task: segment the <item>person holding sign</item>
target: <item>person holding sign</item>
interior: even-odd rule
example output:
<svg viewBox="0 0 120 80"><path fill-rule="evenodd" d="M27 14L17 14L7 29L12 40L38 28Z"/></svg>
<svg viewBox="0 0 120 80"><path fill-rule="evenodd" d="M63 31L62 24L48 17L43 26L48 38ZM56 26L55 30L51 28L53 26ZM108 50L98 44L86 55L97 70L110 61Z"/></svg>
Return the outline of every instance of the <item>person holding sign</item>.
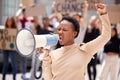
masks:
<svg viewBox="0 0 120 80"><path fill-rule="evenodd" d="M80 46L79 44L74 44L74 40L77 36L79 32L79 24L74 18L70 17L63 17L63 19L61 21L58 29L59 41L60 44L63 45L62 47L52 51L52 52L49 53L49 51L45 49L43 49L43 51L45 54L42 65L43 71L43 76L45 80L85 80L85 74L87 67L87 66L94 54L104 46L110 39L111 35L111 31L109 18L107 13L106 6L107 5L99 3L95 5L100 18L102 22L102 28L101 35L95 39Z"/></svg>
<svg viewBox="0 0 120 80"><path fill-rule="evenodd" d="M82 43L84 38L87 26L87 21L88 7L88 2L86 1L84 1L83 14L83 18L81 13L76 13L76 11L73 15L73 19L74 18L79 22L80 28L79 27L80 31L77 38L75 38L75 43L78 44Z"/></svg>
<svg viewBox="0 0 120 80"><path fill-rule="evenodd" d="M11 62L13 74L13 80L16 80L16 71L17 73L16 64L16 51L14 50L3 50L3 64L4 62L3 67L3 75L2 80L6 80L5 79L7 73L8 67L8 61L10 57L11 61ZM5 28L9 29L7 28L11 29L10 28L14 29L18 29L17 28L15 21L13 17L8 17L5 23Z"/></svg>

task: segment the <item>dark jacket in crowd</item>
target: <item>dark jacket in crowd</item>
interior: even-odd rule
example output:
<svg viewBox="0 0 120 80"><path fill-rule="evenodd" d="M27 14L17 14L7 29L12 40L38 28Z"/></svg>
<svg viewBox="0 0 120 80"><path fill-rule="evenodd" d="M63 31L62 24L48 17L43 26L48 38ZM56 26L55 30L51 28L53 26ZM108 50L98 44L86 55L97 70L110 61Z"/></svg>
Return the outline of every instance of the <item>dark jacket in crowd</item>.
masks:
<svg viewBox="0 0 120 80"><path fill-rule="evenodd" d="M120 53L119 50L120 52L120 39L116 36L114 37L112 37L109 42L105 45L104 50L105 53L112 52L116 53Z"/></svg>
<svg viewBox="0 0 120 80"><path fill-rule="evenodd" d="M43 29L39 24L36 28L36 34L40 35L41 34L49 34L53 32L48 30Z"/></svg>

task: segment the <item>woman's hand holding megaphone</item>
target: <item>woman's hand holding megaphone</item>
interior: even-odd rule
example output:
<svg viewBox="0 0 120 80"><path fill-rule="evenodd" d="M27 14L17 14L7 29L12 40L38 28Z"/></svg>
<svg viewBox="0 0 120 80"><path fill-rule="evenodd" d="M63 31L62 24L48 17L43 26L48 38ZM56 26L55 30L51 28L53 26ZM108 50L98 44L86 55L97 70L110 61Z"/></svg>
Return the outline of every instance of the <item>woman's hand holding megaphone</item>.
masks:
<svg viewBox="0 0 120 80"><path fill-rule="evenodd" d="M43 56L48 56L49 54L49 50L45 48L41 47L38 49L38 50L40 54L46 54Z"/></svg>
<svg viewBox="0 0 120 80"><path fill-rule="evenodd" d="M42 59L41 60L48 63L49 62L51 62L49 54L49 49L41 47L38 49L37 49L40 54L41 56L42 54Z"/></svg>
<svg viewBox="0 0 120 80"><path fill-rule="evenodd" d="M38 50L41 56L42 55L43 55L41 61L42 59L43 64L41 65L44 67L49 66L49 63L50 65L52 61L51 60L49 52L49 49L47 49L42 47L38 49Z"/></svg>

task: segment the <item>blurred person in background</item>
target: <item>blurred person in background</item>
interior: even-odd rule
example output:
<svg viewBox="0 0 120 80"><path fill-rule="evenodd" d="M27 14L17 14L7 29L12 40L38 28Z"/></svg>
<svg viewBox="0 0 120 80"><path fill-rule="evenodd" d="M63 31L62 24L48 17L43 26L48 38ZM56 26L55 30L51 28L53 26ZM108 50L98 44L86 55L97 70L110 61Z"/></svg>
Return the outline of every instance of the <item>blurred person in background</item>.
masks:
<svg viewBox="0 0 120 80"><path fill-rule="evenodd" d="M31 25L32 25L33 19L32 17L27 17L26 10L26 8L23 8L22 11L22 15L21 16L17 16L18 18L19 23L20 21L20 25L17 27L20 29L25 28L30 29Z"/></svg>
<svg viewBox="0 0 120 80"><path fill-rule="evenodd" d="M62 18L62 14L60 13L53 13L53 14L49 16L50 22L52 24L54 29L57 29L59 25L60 21Z"/></svg>
<svg viewBox="0 0 120 80"><path fill-rule="evenodd" d="M53 29L51 24L50 23L50 19L46 16L47 17L43 17L42 19L42 23L43 27L42 30L43 30L42 34L48 34L54 31L54 29Z"/></svg>
<svg viewBox="0 0 120 80"><path fill-rule="evenodd" d="M9 62L8 64L9 61L9 57L10 58L12 67L13 79L14 80L16 80L16 74L17 70L16 65L16 50L4 50L3 53L3 70L2 74L3 74L2 80L6 80L5 79L8 69ZM17 27L15 21L13 17L7 17L5 24L5 29L16 29L17 31Z"/></svg>
<svg viewBox="0 0 120 80"><path fill-rule="evenodd" d="M41 34L42 32L42 26L40 25L39 18L38 16L34 16L33 19L33 25L31 27L31 31L35 34Z"/></svg>
<svg viewBox="0 0 120 80"><path fill-rule="evenodd" d="M87 1L84 1L83 12L84 13L78 12L80 13L73 13L73 16L72 17L76 19L79 23L80 27L80 29L79 27L80 31L77 38L75 38L75 43L77 44L81 44L83 41L85 34L85 33L87 26L87 19L88 9L88 5ZM82 15L83 15L83 16L82 17Z"/></svg>
<svg viewBox="0 0 120 80"><path fill-rule="evenodd" d="M31 64L32 68L31 66L30 76L30 80L36 80L35 76L37 71L38 71L41 66L41 63L38 56L40 55L36 52L38 51L36 49L33 53L32 58L32 66ZM49 34L49 32L44 31L43 27L41 26L39 22L39 18L36 16L34 16L33 21L33 26L31 28L32 32L36 35L45 34Z"/></svg>
<svg viewBox="0 0 120 80"><path fill-rule="evenodd" d="M89 25L88 25L85 35L84 39L84 43L86 43L90 41L95 39L96 38L100 35L100 31L98 27L96 26L98 26L97 23L98 25L97 21L97 17L95 16L91 16ZM97 72L96 71L97 57L97 53L96 55L95 53L94 58L92 58L87 67L87 69L89 80L95 80L96 78ZM92 71L91 69L92 67Z"/></svg>
<svg viewBox="0 0 120 80"><path fill-rule="evenodd" d="M116 29L117 27L118 36L119 40L120 38L120 22L118 22L117 25Z"/></svg>
<svg viewBox="0 0 120 80"><path fill-rule="evenodd" d="M16 19L18 30L25 28L30 30L32 25L33 19L32 19L28 17L27 16L26 12L26 8L22 8L21 14L22 12L21 16L20 14L18 15L16 15ZM26 76L27 64L27 58L18 54L17 56L19 56L17 57L21 59L17 60L17 61L21 63L17 66L20 67L20 72L22 72L22 74L21 78L24 80L28 80Z"/></svg>
<svg viewBox="0 0 120 80"><path fill-rule="evenodd" d="M52 11L53 11L51 15L49 16L50 22L53 26L55 30L56 29L57 29L62 18L63 17L62 14L57 12L56 7L57 9L57 5L56 1L53 1L52 5L51 8L52 6Z"/></svg>
<svg viewBox="0 0 120 80"><path fill-rule="evenodd" d="M100 80L107 80L108 76L109 74L110 76L110 80L118 80L119 65L119 57L120 51L119 53L120 49L119 51L120 41L119 37L118 39L117 31L116 27L112 26L112 30L111 37L110 41L104 46L104 52L106 55L104 59L104 61L102 65L99 77Z"/></svg>

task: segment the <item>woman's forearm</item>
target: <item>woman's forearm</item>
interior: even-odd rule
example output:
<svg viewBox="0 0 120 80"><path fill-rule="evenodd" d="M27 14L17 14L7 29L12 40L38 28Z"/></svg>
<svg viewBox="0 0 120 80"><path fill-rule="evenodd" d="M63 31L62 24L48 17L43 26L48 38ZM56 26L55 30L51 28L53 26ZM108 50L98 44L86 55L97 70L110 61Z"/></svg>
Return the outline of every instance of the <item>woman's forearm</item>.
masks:
<svg viewBox="0 0 120 80"><path fill-rule="evenodd" d="M50 56L48 56L43 59L42 68L43 72L43 76L45 80L51 80L52 78L52 73L51 64L51 60Z"/></svg>
<svg viewBox="0 0 120 80"><path fill-rule="evenodd" d="M100 15L100 19L102 23L102 31L100 36L93 40L85 44L80 48L88 53L93 55L103 47L104 47L105 44L110 40L111 36L111 30L110 23L109 19L108 14L103 14L105 15Z"/></svg>

